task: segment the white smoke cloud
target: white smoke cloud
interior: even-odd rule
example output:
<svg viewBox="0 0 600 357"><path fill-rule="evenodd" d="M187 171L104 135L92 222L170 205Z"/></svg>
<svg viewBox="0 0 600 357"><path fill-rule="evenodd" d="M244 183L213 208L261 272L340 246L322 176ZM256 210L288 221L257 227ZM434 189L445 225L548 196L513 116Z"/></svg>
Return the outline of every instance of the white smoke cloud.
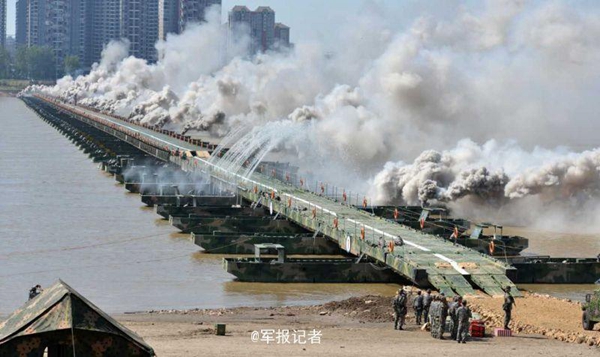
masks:
<svg viewBox="0 0 600 357"><path fill-rule="evenodd" d="M502 212L500 218L530 217L522 212L554 205L574 213L576 205L594 212L598 198L596 149L579 153L575 150L595 148L597 132L597 95L600 88L600 11L594 7L574 6L565 2L526 2L522 0L491 0L469 7L463 6L446 17L423 14L408 24L392 25L398 15L369 3L358 16L342 26L336 44L298 43L294 50L283 53L268 52L251 58L244 53L248 37L225 49L226 34L215 12L207 22L158 44L160 60L155 66L127 56L127 44L109 44L100 63L88 76L61 79L54 88L34 88L71 101L77 96L79 102L129 117L133 120L183 131L203 130L220 137L242 126L268 126L272 122L289 121L297 124L297 135L277 144L278 154L288 152L303 167L326 180L369 192L380 203L442 202L467 215Z"/></svg>

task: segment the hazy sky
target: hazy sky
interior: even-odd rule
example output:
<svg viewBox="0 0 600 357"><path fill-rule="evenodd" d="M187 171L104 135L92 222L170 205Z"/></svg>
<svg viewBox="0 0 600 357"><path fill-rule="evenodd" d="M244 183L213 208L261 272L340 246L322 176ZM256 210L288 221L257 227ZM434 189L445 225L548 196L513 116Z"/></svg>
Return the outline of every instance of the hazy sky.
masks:
<svg viewBox="0 0 600 357"><path fill-rule="evenodd" d="M451 16L459 7L467 7L471 9L480 7L485 2L480 0L332 0L222 0L223 8L223 23L227 18L227 13L234 5L245 5L253 10L258 6L269 6L276 11L276 22L282 22L291 27L291 38L293 42L316 39L325 40L335 40L335 36L340 24L346 24L349 20L363 12L367 8L385 12L387 18L393 18L397 25L401 26L421 15L432 15L442 17ZM12 36L15 32L15 6L16 0L8 0L7 33ZM563 0L572 6L597 8L600 2L596 0ZM543 2L547 0L530 0L529 3Z"/></svg>
<svg viewBox="0 0 600 357"><path fill-rule="evenodd" d="M347 18L359 14L367 2L376 4L387 10L398 14L399 23L413 16L425 7L422 1L416 0L223 0L223 21L226 21L228 11L235 5L246 5L252 10L261 5L272 7L276 12L276 22L282 22L291 27L291 33L292 41L299 41L320 38L329 38L335 33L337 24L346 22ZM16 0L8 0L7 33L12 36L15 32L15 8ZM432 10L431 2L427 12L440 11L444 8L456 6L460 1L449 0L445 2L443 6L439 6L439 2Z"/></svg>

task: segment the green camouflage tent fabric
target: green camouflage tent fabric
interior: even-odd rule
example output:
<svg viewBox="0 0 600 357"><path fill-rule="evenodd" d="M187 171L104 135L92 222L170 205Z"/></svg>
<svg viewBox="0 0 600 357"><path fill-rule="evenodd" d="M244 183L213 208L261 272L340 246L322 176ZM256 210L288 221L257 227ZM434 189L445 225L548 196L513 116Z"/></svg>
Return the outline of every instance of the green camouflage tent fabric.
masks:
<svg viewBox="0 0 600 357"><path fill-rule="evenodd" d="M94 305L65 283L60 281L55 284L17 310L0 324L0 356L7 357L33 357L42 356L47 346L57 346L64 350L61 355L90 356L106 357L113 356L154 356L154 351L137 335L121 325Z"/></svg>

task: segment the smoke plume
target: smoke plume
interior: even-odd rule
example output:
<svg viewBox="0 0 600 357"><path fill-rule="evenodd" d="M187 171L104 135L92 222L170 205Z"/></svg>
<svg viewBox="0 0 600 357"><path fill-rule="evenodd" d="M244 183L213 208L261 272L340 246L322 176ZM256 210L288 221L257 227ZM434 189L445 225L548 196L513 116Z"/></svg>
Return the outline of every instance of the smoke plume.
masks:
<svg viewBox="0 0 600 357"><path fill-rule="evenodd" d="M369 192L370 197L380 204L444 204L463 214L475 217L485 214L502 221L535 224L535 211L555 212L567 221L582 216L581 210L594 213L590 225L597 227L600 210L597 135L597 95L600 89L600 10L589 3L573 4L565 1L529 2L518 0L491 0L469 6L449 7L443 15L404 7L401 14L374 3L367 3L364 10L339 26L340 36L332 44L315 41L299 42L291 51L277 51L251 56L247 53L248 35L235 33L236 43L229 41L216 11L210 14L207 21L157 44L161 59L154 65L127 55L127 43L108 44L101 60L87 76L62 78L55 87L35 87L30 89L129 117L133 120L190 134L206 131L217 140L240 127L254 127L253 136L263 126L265 135L277 135L277 126L286 121L286 133L295 125L297 135L267 145L314 175L356 191ZM409 22L397 23L409 13L414 14Z"/></svg>

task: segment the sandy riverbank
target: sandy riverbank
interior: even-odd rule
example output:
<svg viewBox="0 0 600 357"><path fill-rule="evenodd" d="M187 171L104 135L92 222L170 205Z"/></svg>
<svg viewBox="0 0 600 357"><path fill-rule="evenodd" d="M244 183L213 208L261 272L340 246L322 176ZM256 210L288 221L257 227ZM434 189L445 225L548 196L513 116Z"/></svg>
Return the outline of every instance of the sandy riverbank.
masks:
<svg viewBox="0 0 600 357"><path fill-rule="evenodd" d="M515 311L515 329L522 329L513 338L491 338L476 339L465 345L458 344L453 341L432 339L428 332L421 331L411 317L406 331L392 330L390 297L367 296L310 307L289 307L264 309L248 308L209 310L167 311L120 315L116 316L120 321L143 337L156 351L158 356L227 356L245 356L259 354L266 356L301 356L324 355L330 356L379 355L405 355L409 356L426 355L456 356L468 354L486 353L486 357L511 355L522 356L540 355L549 356L598 356L600 352L596 346L588 346L587 339L577 343L567 343L541 335L543 331L557 330L574 334L582 333L589 341L600 341L600 331L583 333L580 327L580 309L577 303L533 295L517 300L518 307ZM299 331L322 331L320 344L277 344L251 340L252 332L266 329L282 330ZM475 310L481 311L490 324L494 324L502 300L490 298L480 298L473 301ZM214 323L223 323L227 325L227 336L221 337L214 334Z"/></svg>

